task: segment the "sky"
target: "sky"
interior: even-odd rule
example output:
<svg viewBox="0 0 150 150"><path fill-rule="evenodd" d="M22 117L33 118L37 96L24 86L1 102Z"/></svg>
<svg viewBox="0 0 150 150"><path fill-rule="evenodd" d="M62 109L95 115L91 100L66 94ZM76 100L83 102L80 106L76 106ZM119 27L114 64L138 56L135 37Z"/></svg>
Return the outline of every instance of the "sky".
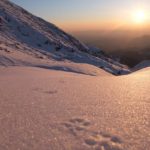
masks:
<svg viewBox="0 0 150 150"><path fill-rule="evenodd" d="M150 21L150 16L149 12L150 8L150 0L10 0L13 2L21 6L29 11L34 14L43 18L52 23L53 23L62 28L69 31L77 30L96 30L105 29L126 28L130 28L145 27L149 25Z"/></svg>

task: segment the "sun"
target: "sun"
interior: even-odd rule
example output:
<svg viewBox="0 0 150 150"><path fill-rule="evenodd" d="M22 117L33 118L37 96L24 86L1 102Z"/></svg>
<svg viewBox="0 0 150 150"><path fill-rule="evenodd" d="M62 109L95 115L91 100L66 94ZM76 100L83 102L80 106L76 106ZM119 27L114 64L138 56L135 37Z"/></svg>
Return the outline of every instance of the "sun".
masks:
<svg viewBox="0 0 150 150"><path fill-rule="evenodd" d="M133 18L134 22L137 23L144 23L146 19L146 14L143 10L139 10L135 12L134 11Z"/></svg>

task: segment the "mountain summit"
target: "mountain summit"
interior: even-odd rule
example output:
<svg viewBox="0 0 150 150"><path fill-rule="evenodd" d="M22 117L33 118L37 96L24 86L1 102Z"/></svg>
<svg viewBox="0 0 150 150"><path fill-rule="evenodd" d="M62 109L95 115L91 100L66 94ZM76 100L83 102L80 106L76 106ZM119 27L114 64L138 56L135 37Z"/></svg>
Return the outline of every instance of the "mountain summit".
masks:
<svg viewBox="0 0 150 150"><path fill-rule="evenodd" d="M96 48L90 47L84 44L70 35L66 33L54 25L42 19L31 14L22 8L7 0L1 0L0 3L0 64L5 66L14 65L24 65L46 67L54 67L54 63L56 68L61 68L60 63L62 62L64 70L68 69L72 69L72 67L68 68L71 65L64 66L69 62L74 64L74 65L78 63L87 64L101 68L113 74L125 74L129 72L128 68L125 66L107 57L102 50ZM59 61L59 67L58 67L58 63L55 63ZM80 71L82 72L82 68Z"/></svg>

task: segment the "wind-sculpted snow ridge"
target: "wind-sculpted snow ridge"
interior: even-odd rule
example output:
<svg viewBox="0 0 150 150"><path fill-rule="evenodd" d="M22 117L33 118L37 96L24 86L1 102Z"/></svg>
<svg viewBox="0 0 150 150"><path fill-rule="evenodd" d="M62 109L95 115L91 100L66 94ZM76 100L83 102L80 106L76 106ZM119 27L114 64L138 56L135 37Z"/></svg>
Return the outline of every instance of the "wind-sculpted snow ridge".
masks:
<svg viewBox="0 0 150 150"><path fill-rule="evenodd" d="M38 63L41 58L47 62L52 60L59 61L69 61L75 63L79 63L93 65L100 68L104 69L106 71L116 75L121 74L126 74L130 72L127 67L111 59L106 56L103 51L98 49L89 47L76 39L70 35L69 35L54 25L42 19L31 14L22 8L12 3L7 0L1 0L0 3L0 52L1 58L10 59L10 55L13 55L13 60L21 60L23 59L23 54L29 55L32 59L36 58ZM30 59L25 59L25 63L20 62L23 65L28 64L32 64ZM0 62L4 65L9 65L8 61L1 62L5 59L1 59ZM18 52L21 54L19 55L15 54L15 56L12 54ZM13 61L14 66L16 61ZM34 67L36 64L34 61ZM17 61L17 65L19 62Z"/></svg>

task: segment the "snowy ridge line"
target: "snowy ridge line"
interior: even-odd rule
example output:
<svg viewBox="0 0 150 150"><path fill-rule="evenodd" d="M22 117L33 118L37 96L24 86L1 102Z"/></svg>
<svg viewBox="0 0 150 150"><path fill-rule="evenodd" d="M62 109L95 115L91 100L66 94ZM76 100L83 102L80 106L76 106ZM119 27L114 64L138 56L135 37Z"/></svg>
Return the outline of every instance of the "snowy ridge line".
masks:
<svg viewBox="0 0 150 150"><path fill-rule="evenodd" d="M31 14L27 11L19 6L16 5L7 0L2 0L0 3L0 41L1 53L3 50L3 56L8 57L13 54L14 59L20 60L24 58L19 56L22 55L20 52L25 53L29 55L29 57L37 58L37 63L42 60L47 62L58 61L67 61L71 63L80 63L87 64L95 66L115 75L128 74L130 71L127 66L123 65L116 61L110 58L101 50L97 48L88 46L84 44L70 35L66 33L53 24L50 23L42 19ZM26 57L26 61L30 64L30 60ZM10 53L7 52L7 49L12 52ZM17 51L19 51L20 55L17 55ZM13 53L15 53L15 57L14 55ZM5 54L4 52L5 49Z"/></svg>

